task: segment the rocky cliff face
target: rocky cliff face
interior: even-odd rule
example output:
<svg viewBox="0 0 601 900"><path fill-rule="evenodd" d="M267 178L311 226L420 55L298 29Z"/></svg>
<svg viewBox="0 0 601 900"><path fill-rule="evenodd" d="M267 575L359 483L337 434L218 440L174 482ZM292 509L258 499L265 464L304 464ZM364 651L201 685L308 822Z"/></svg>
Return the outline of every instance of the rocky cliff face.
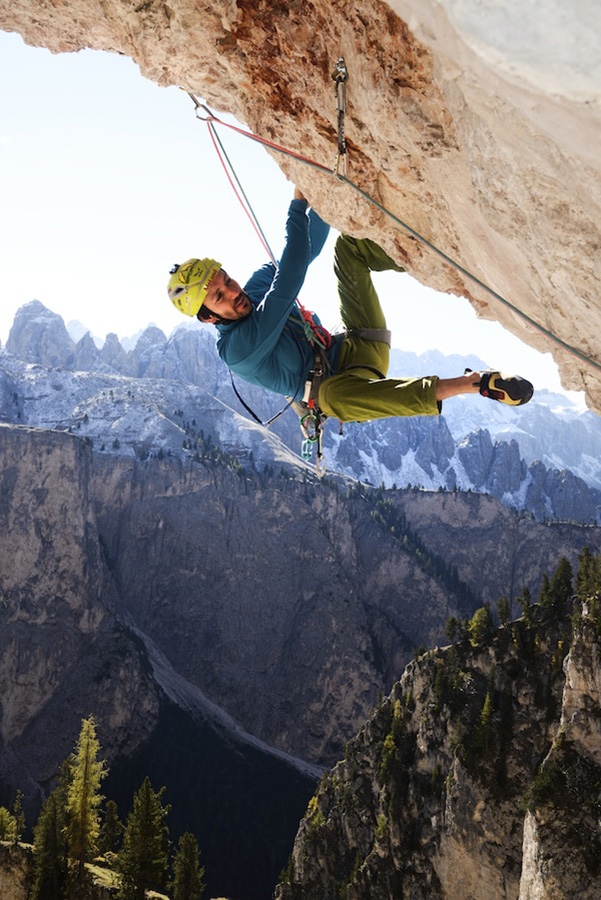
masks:
<svg viewBox="0 0 601 900"><path fill-rule="evenodd" d="M90 443L68 434L5 425L0 430L3 456L0 565L0 778L8 803L17 785L27 794L30 814L72 745L83 716L94 713L118 790L133 791L133 773L150 770L155 782L175 784L172 802L190 792L189 771L201 791L226 791L239 795L227 761L244 777L244 796L251 804L254 792L271 794L264 781L265 769L291 800L281 812L288 824L277 825L280 843L294 825L291 808L301 813L314 772L282 756L282 751L323 763L335 761L382 692L388 690L417 645L440 643L448 615L468 616L483 599L496 600L513 583L537 590L543 561L552 569L561 555L574 556L585 542L600 550L598 530L544 525L518 518L489 497L353 490L344 493L337 485L255 472L214 456L196 461L121 458L91 451ZM214 859L224 859L203 813L193 826ZM246 828L245 807L237 802L237 819L229 821L228 834ZM419 497L429 498L432 529L423 528ZM257 836L268 842L278 819L274 811ZM245 852L263 858L244 840ZM281 752L268 754L265 742Z"/></svg>
<svg viewBox="0 0 601 900"><path fill-rule="evenodd" d="M18 786L27 794L29 821L61 762L71 750L82 717L94 713L112 774L104 788L127 808L141 772L169 788L169 803L185 806L176 827L197 833L215 891L259 900L274 882L314 784L316 765L335 762L381 695L395 682L416 646L441 644L447 616L468 617L480 603L539 589L541 572L553 570L562 555L573 561L584 544L601 551L599 529L565 524L545 525L504 508L492 498L474 494L385 491L325 480L319 483L306 470L294 465L261 472L207 441L196 442L197 452L162 458L140 452L127 456L92 449L90 440L43 428L3 425L0 430L3 465L0 489L0 752L0 803L10 803ZM132 400L113 375L115 396L101 402L121 403L124 417ZM46 370L46 390L64 397L57 370ZM162 418L152 405L147 410L151 429ZM212 826L228 810L226 829ZM574 674L572 707L577 705L578 680ZM2 402L11 406L15 392L8 392Z"/></svg>
<svg viewBox="0 0 601 900"><path fill-rule="evenodd" d="M339 56L345 57L349 72L347 126L351 181L463 267L463 272L451 266L350 187L288 158L279 157L282 167L303 189L324 218L340 229L376 239L417 278L433 287L467 296L481 316L496 319L538 348L554 352L566 386L587 391L591 404L601 407L601 310L598 300L600 221L599 111L598 24L594 3L580 3L577 15L566 15L560 4L549 2L526 9L504 3L389 1L305 0L292 4L221 2L199 6L186 0L132 4L119 0L108 6L99 0L41 4L28 0L1 0L0 28L21 33L26 41L61 52L90 47L131 55L146 76L162 84L182 85L248 124L255 132L329 166L336 150L336 114L330 73ZM494 292L486 291L464 272L470 272Z"/></svg>
<svg viewBox="0 0 601 900"><path fill-rule="evenodd" d="M325 777L303 820L286 880L275 893L278 900L308 899L338 896L375 900L403 897L449 900L518 898L522 900L555 900L598 897L601 884L599 808L601 759L597 722L599 694L599 620L586 609L572 637L570 622L547 609L502 629L476 649L469 642L431 653L409 666L402 679L356 740L349 745L345 759Z"/></svg>
<svg viewBox="0 0 601 900"><path fill-rule="evenodd" d="M243 730L173 669L157 647L135 627L108 561L93 499L92 454L88 444L69 435L2 426L0 430L3 463L0 490L0 527L3 536L0 548L0 805L11 804L18 786L24 793L28 823L33 824L42 798L52 785L60 764L72 750L82 718L94 713L111 770L109 794L117 799L125 816L143 774L149 773L156 785L169 784L170 800L178 811L172 824L176 831L191 830L203 836L208 855L213 861L210 882L218 890L237 892L246 877L245 898L260 897L273 884L277 869L286 856L295 825L314 783L315 769L274 752ZM229 809L227 836L210 826L222 809ZM251 807L256 805L261 825L253 837L246 834ZM188 806L191 790L203 795L203 801ZM223 847L232 839L239 849L227 853Z"/></svg>
<svg viewBox="0 0 601 900"><path fill-rule="evenodd" d="M100 542L89 492L91 456L82 442L63 435L1 428L3 462L0 518L3 536L0 571L0 591L3 623L0 639L0 669L2 777L17 784L22 777L31 791L30 779L34 770L36 787L54 776L57 754L69 753L70 728L76 725L80 714L92 701L89 685L94 684L97 697L102 695L117 747L122 742L125 753L137 729L142 740L148 735L148 722L158 704L134 654L128 651L108 611L116 599L110 576L102 562ZM102 674L114 665L114 681ZM55 738L50 744L41 736L55 732ZM63 728L55 728L59 718Z"/></svg>
<svg viewBox="0 0 601 900"><path fill-rule="evenodd" d="M5 900L27 900L31 881L32 859L31 849L23 845L15 845L2 842L0 846L0 896Z"/></svg>

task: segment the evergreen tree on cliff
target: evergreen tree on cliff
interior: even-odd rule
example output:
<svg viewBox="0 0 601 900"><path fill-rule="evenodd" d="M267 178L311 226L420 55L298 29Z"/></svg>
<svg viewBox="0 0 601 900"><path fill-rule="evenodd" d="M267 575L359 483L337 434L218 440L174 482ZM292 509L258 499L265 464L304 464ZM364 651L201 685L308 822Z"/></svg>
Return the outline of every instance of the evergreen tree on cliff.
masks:
<svg viewBox="0 0 601 900"><path fill-rule="evenodd" d="M104 762L98 759L100 748L96 733L96 726L93 717L83 720L75 752L71 761L70 777L67 790L67 824L66 829L68 852L72 867L70 893L73 898L78 900L83 895L86 878L85 863L93 858L97 851L97 844L99 833L99 808L103 798L100 792L101 781L106 773Z"/></svg>
<svg viewBox="0 0 601 900"><path fill-rule="evenodd" d="M580 601L594 601L593 606L595 609L595 618L597 610L599 597L601 593L601 555L593 556L589 547L584 547L579 555L579 565L576 578L576 592Z"/></svg>
<svg viewBox="0 0 601 900"><path fill-rule="evenodd" d="M195 837L189 833L185 833L180 838L177 853L174 860L174 878L172 886L173 900L200 900L205 889L203 882L204 868L199 865L199 848Z"/></svg>
<svg viewBox="0 0 601 900"><path fill-rule="evenodd" d="M539 604L540 608L550 620L560 621L567 613L573 590L573 573L571 565L566 558L562 557L559 562L555 572L551 579L544 575L542 581L539 597Z"/></svg>
<svg viewBox="0 0 601 900"><path fill-rule="evenodd" d="M12 813L15 819L16 826L15 831L15 843L21 840L26 825L25 816L22 805L23 793L18 788L12 808Z"/></svg>
<svg viewBox="0 0 601 900"><path fill-rule="evenodd" d="M17 825L15 817L12 815L6 807L0 807L0 841L14 841L16 833Z"/></svg>
<svg viewBox="0 0 601 900"><path fill-rule="evenodd" d="M108 800L106 804L104 816L100 831L99 844L99 851L103 854L113 854L117 852L121 845L124 829L119 817L117 805L114 800Z"/></svg>
<svg viewBox="0 0 601 900"><path fill-rule="evenodd" d="M42 806L34 832L34 878L30 899L35 900L64 900L67 879L67 851L65 837L66 782L62 782L49 796Z"/></svg>
<svg viewBox="0 0 601 900"><path fill-rule="evenodd" d="M169 842L168 828L164 820L170 810L169 806L164 807L161 803L165 788L155 793L148 776L134 797L133 808L128 818L125 830L122 849L117 858L117 869L121 876L121 885L119 893L119 900L144 900L146 889L163 890L166 884L168 868Z"/></svg>

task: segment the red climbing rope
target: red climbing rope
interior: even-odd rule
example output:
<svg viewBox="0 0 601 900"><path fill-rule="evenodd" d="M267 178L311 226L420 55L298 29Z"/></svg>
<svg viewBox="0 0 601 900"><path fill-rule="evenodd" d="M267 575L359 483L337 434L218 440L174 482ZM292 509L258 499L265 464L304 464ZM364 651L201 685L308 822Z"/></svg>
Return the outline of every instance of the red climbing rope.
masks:
<svg viewBox="0 0 601 900"><path fill-rule="evenodd" d="M259 239L274 265L278 264L257 217L237 175L234 167L220 139L217 134L213 123L220 121L210 114L204 120L207 124L210 136L218 158L223 168L234 194L242 207ZM316 342L325 349L330 348L332 341L332 336L326 328L316 322L312 312L305 308L297 297L296 302L303 322L305 335L312 344ZM234 130L239 130L234 126Z"/></svg>

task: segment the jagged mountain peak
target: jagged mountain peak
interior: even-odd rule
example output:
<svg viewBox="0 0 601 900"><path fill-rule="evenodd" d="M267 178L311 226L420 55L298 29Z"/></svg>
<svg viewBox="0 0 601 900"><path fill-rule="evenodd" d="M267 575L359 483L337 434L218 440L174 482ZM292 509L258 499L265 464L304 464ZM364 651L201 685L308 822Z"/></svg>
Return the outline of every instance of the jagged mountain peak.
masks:
<svg viewBox="0 0 601 900"><path fill-rule="evenodd" d="M74 343L67 330L62 317L50 310L38 300L32 300L18 310L6 344L6 349L15 355L32 363L36 363L47 367L72 364L73 360Z"/></svg>

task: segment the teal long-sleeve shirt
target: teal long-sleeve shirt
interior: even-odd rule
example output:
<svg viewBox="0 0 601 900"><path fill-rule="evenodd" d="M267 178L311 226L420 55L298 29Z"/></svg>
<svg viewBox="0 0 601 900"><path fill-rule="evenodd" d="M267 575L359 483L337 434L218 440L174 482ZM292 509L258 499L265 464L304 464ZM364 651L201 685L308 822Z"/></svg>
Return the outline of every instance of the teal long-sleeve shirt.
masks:
<svg viewBox="0 0 601 900"><path fill-rule="evenodd" d="M284 250L277 266L270 262L254 273L244 287L253 305L253 310L245 319L229 324L217 325L219 336L217 346L219 356L233 372L248 382L259 385L277 393L297 399L301 397L313 362L313 350L304 334L295 302L302 287L309 265L320 252L328 236L329 228L312 209L307 213L306 201L294 199L290 204L286 226L286 240ZM329 351L330 363L335 365L339 350L337 344Z"/></svg>

